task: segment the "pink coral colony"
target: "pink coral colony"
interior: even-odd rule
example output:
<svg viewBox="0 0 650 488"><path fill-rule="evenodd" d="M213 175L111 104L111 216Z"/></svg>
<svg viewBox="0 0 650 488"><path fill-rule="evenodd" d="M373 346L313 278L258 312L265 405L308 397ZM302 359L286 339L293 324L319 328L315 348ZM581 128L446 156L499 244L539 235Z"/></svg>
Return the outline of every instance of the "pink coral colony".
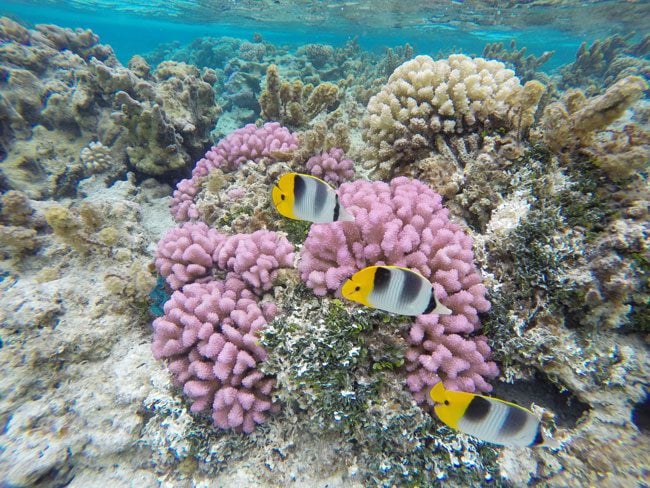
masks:
<svg viewBox="0 0 650 488"><path fill-rule="evenodd" d="M489 310L490 304L485 298L486 289L481 283L481 277L473 262L472 241L459 226L448 219L448 211L441 205L441 197L421 182L402 177L393 179L390 183L358 181L341 185L338 193L342 204L355 218L355 222L313 225L303 246L299 268L303 280L318 295L339 291L343 281L360 269L373 264L399 265L413 269L432 281L438 299L454 313L446 316L420 315L410 330L407 357L408 385L418 403L429 401L427 393L433 385L442 380L448 388L473 392L490 391L491 387L486 380L496 377L498 370L495 363L489 360L490 350L484 337L467 337L480 327L478 313Z"/></svg>
<svg viewBox="0 0 650 488"><path fill-rule="evenodd" d="M490 360L490 349L484 336L471 336L480 326L478 314L490 309L478 270L473 263L472 240L457 224L451 222L438 194L419 181L401 177L388 182L357 181L341 184L338 194L342 204L355 217L355 221L312 225L302 249L299 269L302 279L317 294L338 293L343 281L362 268L374 264L392 264L414 269L432 281L438 299L453 312L445 317L433 314L418 316L410 329L406 356L407 384L419 404L429 401L427 391L441 380L447 388L475 392L491 391L488 381L499 373L495 363ZM188 222L167 232L159 242L155 260L156 267L174 292L164 307L164 315L154 321L153 351L156 358L167 358L175 381L192 401L192 411L211 409L215 426L249 432L277 408L271 397L275 379L260 372L257 367L266 357L266 351L259 345L257 333L278 313L274 304L260 301L258 296L271 288L279 269L293 266L293 246L284 236L267 230L227 237L201 222ZM200 181L212 168L235 169L246 160L257 160L297 148L295 136L275 122L259 128L251 124L228 135L198 162L190 179L181 181L173 195L172 213L179 222L201 218L194 201L200 187ZM311 173L336 184L352 177L352 162L337 148L311 157L306 166Z"/></svg>

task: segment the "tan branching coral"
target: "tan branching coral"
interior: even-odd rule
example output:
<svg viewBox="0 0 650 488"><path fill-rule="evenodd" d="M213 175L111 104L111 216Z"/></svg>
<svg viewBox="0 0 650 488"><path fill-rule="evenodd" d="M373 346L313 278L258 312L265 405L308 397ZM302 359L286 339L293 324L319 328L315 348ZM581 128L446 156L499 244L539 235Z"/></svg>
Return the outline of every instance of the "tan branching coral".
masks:
<svg viewBox="0 0 650 488"><path fill-rule="evenodd" d="M23 226L28 223L34 211L27 197L23 192L11 190L2 195L0 198L0 222L7 223L17 226Z"/></svg>
<svg viewBox="0 0 650 488"><path fill-rule="evenodd" d="M10 226L0 225L0 259L12 258L17 259L23 256L27 251L31 251L37 247L36 236L36 230L17 226Z"/></svg>
<svg viewBox="0 0 650 488"><path fill-rule="evenodd" d="M270 65L267 70L266 79L266 88L261 94L259 100L262 117L266 120L277 121L286 126L294 129L304 126L318 114L330 108L337 102L339 91L337 86L329 82L321 83L315 86L311 84L304 84L300 79L292 82L281 80L276 65Z"/></svg>
<svg viewBox="0 0 650 488"><path fill-rule="evenodd" d="M363 136L371 148L369 155L370 165L388 164L401 164L425 157L436 151L436 145L459 136L502 128L516 131L518 136L525 134L531 124L544 88L538 81L530 81L523 87L512 70L506 69L502 62L452 54L448 59L436 61L427 56L419 56L397 68L379 93L370 99L363 123L365 130Z"/></svg>
<svg viewBox="0 0 650 488"><path fill-rule="evenodd" d="M335 148L340 148L346 152L350 150L350 142L349 133L347 125L341 122L330 124L323 122L317 122L309 129L298 133L298 148L293 152L292 162L300 164L305 163L312 155Z"/></svg>
<svg viewBox="0 0 650 488"><path fill-rule="evenodd" d="M486 44L482 53L482 57L502 61L512 66L520 79L525 81L537 78L539 68L551 58L555 51L545 51L539 56L526 53L527 49L525 46L517 50L516 42L513 38L509 45L509 49L505 48L503 42L491 43Z"/></svg>
<svg viewBox="0 0 650 488"><path fill-rule="evenodd" d="M632 75L646 76L650 75L650 61L647 56L650 52L650 38L648 34L636 44L629 43L633 33L623 36L617 34L595 41L589 47L584 41L577 51L575 61L560 70L562 87L582 88L590 95L601 93L606 88L623 78Z"/></svg>
<svg viewBox="0 0 650 488"><path fill-rule="evenodd" d="M649 135L631 123L622 131L610 130L607 134L601 133L611 124L619 118L635 102L643 96L643 92L648 89L648 84L639 76L630 76L616 82L602 95L587 99L581 91L569 90L560 101L549 104L545 109L541 122L541 135L545 144L553 151L567 156L577 151L591 155L595 163L600 166L612 177L625 177L647 165L650 158Z"/></svg>
<svg viewBox="0 0 650 488"><path fill-rule="evenodd" d="M103 249L109 249L118 244L120 237L116 228L112 226L106 226L105 216L99 207L85 202L77 208L71 208L55 202L44 209L44 216L47 223L57 237L80 254L86 254Z"/></svg>

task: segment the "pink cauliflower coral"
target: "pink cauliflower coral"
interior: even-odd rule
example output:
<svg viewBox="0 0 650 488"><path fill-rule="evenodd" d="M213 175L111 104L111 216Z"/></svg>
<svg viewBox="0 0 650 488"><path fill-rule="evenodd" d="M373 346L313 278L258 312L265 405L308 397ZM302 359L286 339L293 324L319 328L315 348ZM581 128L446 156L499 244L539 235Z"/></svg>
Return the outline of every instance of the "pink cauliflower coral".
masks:
<svg viewBox="0 0 650 488"><path fill-rule="evenodd" d="M177 290L187 283L213 280L215 270L232 272L246 283L253 292L260 293L269 290L280 268L287 268L293 265L294 247L284 236L272 231L260 230L250 234L239 234L232 236L224 236L200 221L199 223L186 223L179 227L170 229L159 242L156 253L155 264L158 271L166 280L172 289Z"/></svg>
<svg viewBox="0 0 650 488"><path fill-rule="evenodd" d="M469 391L489 391L492 387L484 380L497 376L496 364L489 361L490 350L481 338L465 338L462 334L471 334L480 327L478 313L489 310L490 304L485 298L486 289L481 283L481 277L473 263L472 240L459 226L448 219L448 211L442 207L440 196L421 182L402 177L393 179L390 183L358 181L341 185L338 192L341 203L355 218L354 222L313 225L303 246L299 268L303 280L319 296L333 291L339 294L342 283L357 271L369 265L384 264L403 266L417 271L432 282L438 300L453 311L450 316L430 315L418 317L409 336L411 348L407 357L407 368L410 373L409 385L418 402L424 402L428 388L442 379L448 388Z"/></svg>
<svg viewBox="0 0 650 488"><path fill-rule="evenodd" d="M181 386L192 402L191 411L196 412L212 408L212 417L217 427L250 433L256 425L263 422L269 413L277 410L270 397L275 384L274 378L265 375L258 370L258 364L266 359L266 352L258 343L259 333L277 312L275 305L268 303L258 304L255 295L245 287L245 282L231 276L225 282L217 281L190 284L175 292L164 306L165 315L156 319L153 324L154 332L152 350L157 359L169 359L169 369L173 373L175 384Z"/></svg>
<svg viewBox="0 0 650 488"><path fill-rule="evenodd" d="M264 230L259 230L251 234L240 234L227 238L214 254L213 259L221 269L235 272L255 293L261 293L270 289L279 269L293 267L294 247L285 237L275 232Z"/></svg>
<svg viewBox="0 0 650 488"><path fill-rule="evenodd" d="M475 392L486 392L492 389L485 379L494 379L499 372L495 362L489 361L491 351L484 336L468 337L453 332L453 328L445 327L436 315L419 315L409 332L408 341L410 345L406 355L406 366L408 373L407 384L417 402L433 404L428 393L435 384L442 380L448 389Z"/></svg>
<svg viewBox="0 0 650 488"><path fill-rule="evenodd" d="M269 122L260 127L250 124L231 133L210 149L201 160L197 162L190 179L181 180L173 194L171 206L171 211L176 221L184 221L200 218L200 213L194 202L199 191L201 178L207 175L211 169L220 168L226 172L235 170L243 163L250 160L257 162L264 158L271 158L291 152L297 148L297 140L294 134L276 122Z"/></svg>
<svg viewBox="0 0 650 488"><path fill-rule="evenodd" d="M179 227L168 230L158 244L155 259L155 267L173 290L179 289L185 284L206 278L211 279L214 265L213 253L227 237L202 223L186 223Z"/></svg>
<svg viewBox="0 0 650 488"><path fill-rule="evenodd" d="M310 157L306 164L306 167L310 174L322 179L327 182L336 186L354 177L354 172L353 161L345 157L343 149L337 148L333 148L328 151L323 151L319 154Z"/></svg>

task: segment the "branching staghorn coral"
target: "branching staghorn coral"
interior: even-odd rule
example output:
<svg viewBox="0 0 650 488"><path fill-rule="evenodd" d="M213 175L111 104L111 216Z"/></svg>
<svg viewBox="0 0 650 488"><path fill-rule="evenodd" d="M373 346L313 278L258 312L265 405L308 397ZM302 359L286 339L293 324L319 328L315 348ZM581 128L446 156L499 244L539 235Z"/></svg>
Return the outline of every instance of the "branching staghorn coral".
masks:
<svg viewBox="0 0 650 488"><path fill-rule="evenodd" d="M364 131L363 136L370 147L368 154L368 165L389 172L397 165L408 164L438 151L460 151L465 144L458 140L467 135L478 134L483 130L494 131L500 128L514 131L518 137L523 136L532 124L537 106L545 88L539 81L530 81L522 86L511 70L506 69L501 62L452 54L447 60L433 61L429 56L420 56L403 64L395 70L380 93L371 98L363 121Z"/></svg>
<svg viewBox="0 0 650 488"><path fill-rule="evenodd" d="M304 84L299 79L292 82L281 80L276 65L270 65L267 70L266 79L266 88L260 96L259 102L261 109L261 114L264 119L279 122L291 128L297 128L305 125L318 114L330 108L337 102L339 91L337 86L327 82L319 84L315 87L311 84Z"/></svg>
<svg viewBox="0 0 650 488"><path fill-rule="evenodd" d="M561 101L552 103L545 108L540 127L544 143L553 151L563 154L566 160L576 151L586 154L612 178L626 177L647 166L650 158L650 137L641 129L632 125L627 125L624 131L609 131L610 135L609 140L598 135L622 115L633 103L643 96L643 92L648 89L648 85L641 77L631 76L614 83L604 94L587 99L581 91L571 90L566 93Z"/></svg>
<svg viewBox="0 0 650 488"><path fill-rule="evenodd" d="M489 59L495 59L511 65L519 78L523 81L528 81L539 77L538 74L539 68L551 58L555 51L546 51L539 56L531 54L526 57L526 47L517 50L515 39L510 41L509 50L505 48L503 42L487 43L482 52L482 57Z"/></svg>
<svg viewBox="0 0 650 488"><path fill-rule="evenodd" d="M636 44L629 44L633 33L626 36L616 34L601 40L597 40L587 48L587 43L583 42L577 52L575 61L560 70L562 75L561 84L562 88L582 88L590 96L598 94L622 78L632 75L650 77L650 62L647 57L650 53L650 35L647 35Z"/></svg>

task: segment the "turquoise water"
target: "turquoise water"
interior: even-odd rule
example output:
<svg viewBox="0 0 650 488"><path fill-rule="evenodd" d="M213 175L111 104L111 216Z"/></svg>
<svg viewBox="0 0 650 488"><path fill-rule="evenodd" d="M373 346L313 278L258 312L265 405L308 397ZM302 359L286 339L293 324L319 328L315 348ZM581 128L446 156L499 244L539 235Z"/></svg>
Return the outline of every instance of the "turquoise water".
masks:
<svg viewBox="0 0 650 488"><path fill-rule="evenodd" d="M4 1L0 3L0 13L28 23L53 23L61 26L90 28L106 43L112 46L123 64L132 56L155 49L158 44L175 41L185 44L198 37L209 36L215 37L228 36L250 39L255 32L260 32L266 41L283 44L328 43L338 47L355 36L363 48L380 52L385 47L410 43L418 54L435 54L439 51L459 51L469 54L480 54L485 43L517 41L518 46L526 46L529 54L539 55L548 50L556 50L555 54L544 67L547 71L572 61L581 42L591 43L599 38L614 34L641 36L648 31L647 20L650 10L647 2L579 2L546 2L506 2L416 1L407 3L394 1L257 1L163 1L139 2L127 1Z"/></svg>
<svg viewBox="0 0 650 488"><path fill-rule="evenodd" d="M312 487L349 488L419 486L647 486L650 439L650 214L650 1L497 0L142 0L0 1L0 487Z"/></svg>

